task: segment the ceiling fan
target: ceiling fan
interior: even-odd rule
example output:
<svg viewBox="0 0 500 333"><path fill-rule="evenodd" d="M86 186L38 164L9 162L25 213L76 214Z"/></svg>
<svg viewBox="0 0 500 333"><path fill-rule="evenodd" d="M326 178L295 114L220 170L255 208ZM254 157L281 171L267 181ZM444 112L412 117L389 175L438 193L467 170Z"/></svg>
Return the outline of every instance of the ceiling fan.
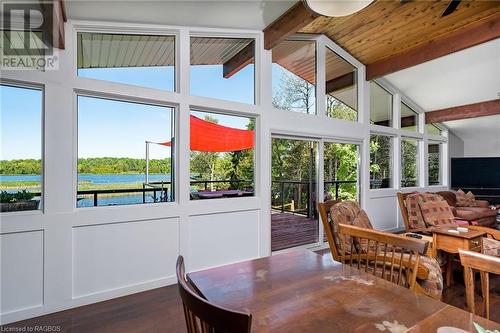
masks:
<svg viewBox="0 0 500 333"><path fill-rule="evenodd" d="M445 9L441 15L441 17L444 17L449 15L454 12L462 0L451 0L448 5ZM415 0L400 0L401 3L406 3L414 1Z"/></svg>

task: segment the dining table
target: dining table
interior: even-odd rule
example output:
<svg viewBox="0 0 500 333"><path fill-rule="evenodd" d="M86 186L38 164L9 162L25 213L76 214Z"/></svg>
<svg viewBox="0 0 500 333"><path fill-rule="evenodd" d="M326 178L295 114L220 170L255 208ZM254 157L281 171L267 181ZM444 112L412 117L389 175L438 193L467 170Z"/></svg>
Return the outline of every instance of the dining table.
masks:
<svg viewBox="0 0 500 333"><path fill-rule="evenodd" d="M233 310L252 314L252 332L385 332L389 333L412 332L430 333L500 332L500 324L431 298L414 292L351 266L339 263L327 256L303 249L293 251L189 273L187 279L200 295L212 303Z"/></svg>

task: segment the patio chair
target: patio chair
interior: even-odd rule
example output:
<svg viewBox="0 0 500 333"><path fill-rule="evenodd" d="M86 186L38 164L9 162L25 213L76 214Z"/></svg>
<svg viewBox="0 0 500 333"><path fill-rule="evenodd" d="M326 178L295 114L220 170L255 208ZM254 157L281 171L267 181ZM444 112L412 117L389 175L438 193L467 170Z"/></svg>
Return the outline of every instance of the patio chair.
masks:
<svg viewBox="0 0 500 333"><path fill-rule="evenodd" d="M466 297L468 308L471 313L475 314L475 306L474 297L475 281L474 270L479 271L481 278L481 286L483 301L483 313L488 320L490 316L489 295L489 273L500 274L500 258L475 252L469 251L459 250L460 259L461 263L464 267L465 284L466 290Z"/></svg>
<svg viewBox="0 0 500 333"><path fill-rule="evenodd" d="M374 230L367 215L355 201L346 201L340 202L335 200L331 200L318 204L318 208L324 228L330 247L333 259L340 262L341 260L340 249L339 224L344 224L351 225L371 230ZM441 299L443 287L443 280L441 270L437 261L433 258L426 256L421 256L417 271L415 291L429 296L436 299Z"/></svg>
<svg viewBox="0 0 500 333"><path fill-rule="evenodd" d="M249 333L251 328L252 315L246 313L238 312L223 308L211 303L197 295L185 279L184 260L182 256L179 256L177 262L176 269L179 291L182 301L188 333L230 332L245 332Z"/></svg>

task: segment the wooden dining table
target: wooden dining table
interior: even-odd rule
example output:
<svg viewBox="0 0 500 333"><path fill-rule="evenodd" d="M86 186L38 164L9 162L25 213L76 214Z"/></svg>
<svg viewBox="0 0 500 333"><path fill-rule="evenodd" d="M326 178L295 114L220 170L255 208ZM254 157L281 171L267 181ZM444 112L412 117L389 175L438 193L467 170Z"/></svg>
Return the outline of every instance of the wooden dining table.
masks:
<svg viewBox="0 0 500 333"><path fill-rule="evenodd" d="M252 332L393 332L418 332L427 333L431 332L448 333L479 332L476 325L488 330L500 330L500 324L483 318L460 309L425 296L421 295L352 267L344 265L329 258L307 250L299 250L272 256L190 273L186 276L196 290L209 301L230 309L252 313Z"/></svg>

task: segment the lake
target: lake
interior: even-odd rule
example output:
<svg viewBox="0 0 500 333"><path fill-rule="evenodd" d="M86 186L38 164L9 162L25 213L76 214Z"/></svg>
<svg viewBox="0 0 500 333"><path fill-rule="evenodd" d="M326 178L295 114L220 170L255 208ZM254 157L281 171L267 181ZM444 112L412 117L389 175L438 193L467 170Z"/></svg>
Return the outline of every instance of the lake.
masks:
<svg viewBox="0 0 500 333"><path fill-rule="evenodd" d="M131 183L144 182L145 178L145 174L79 174L78 177L79 181L89 182L95 184L106 184L127 183ZM41 175L0 175L0 182L35 181L41 181ZM150 182L165 181L170 181L170 174L150 174L149 177Z"/></svg>

